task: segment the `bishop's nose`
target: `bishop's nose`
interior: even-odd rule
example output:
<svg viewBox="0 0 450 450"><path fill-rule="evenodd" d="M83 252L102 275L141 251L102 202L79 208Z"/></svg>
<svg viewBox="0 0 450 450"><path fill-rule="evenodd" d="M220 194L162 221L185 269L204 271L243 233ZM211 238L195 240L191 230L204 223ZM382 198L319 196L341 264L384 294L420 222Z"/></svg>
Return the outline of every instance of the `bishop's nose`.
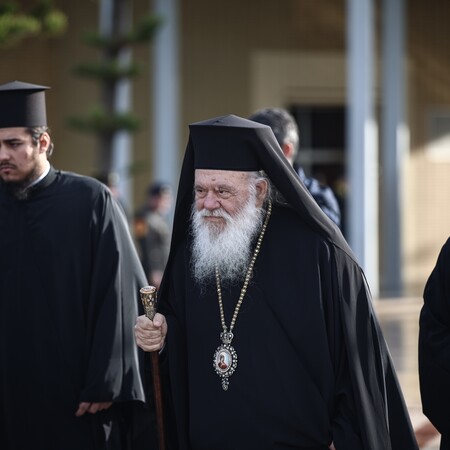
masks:
<svg viewBox="0 0 450 450"><path fill-rule="evenodd" d="M218 200L217 196L213 191L209 191L206 196L203 200L203 207L208 210L211 211L220 208L220 203Z"/></svg>

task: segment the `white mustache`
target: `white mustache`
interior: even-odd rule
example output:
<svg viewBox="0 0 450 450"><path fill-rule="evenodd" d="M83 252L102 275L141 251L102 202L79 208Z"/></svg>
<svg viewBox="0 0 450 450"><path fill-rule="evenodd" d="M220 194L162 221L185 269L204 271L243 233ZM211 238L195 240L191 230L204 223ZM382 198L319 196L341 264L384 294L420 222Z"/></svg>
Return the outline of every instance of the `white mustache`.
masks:
<svg viewBox="0 0 450 450"><path fill-rule="evenodd" d="M227 219L227 220L231 218L231 216L225 211L221 208L220 208L213 210L209 210L203 209L199 211L200 216L203 217L215 217Z"/></svg>

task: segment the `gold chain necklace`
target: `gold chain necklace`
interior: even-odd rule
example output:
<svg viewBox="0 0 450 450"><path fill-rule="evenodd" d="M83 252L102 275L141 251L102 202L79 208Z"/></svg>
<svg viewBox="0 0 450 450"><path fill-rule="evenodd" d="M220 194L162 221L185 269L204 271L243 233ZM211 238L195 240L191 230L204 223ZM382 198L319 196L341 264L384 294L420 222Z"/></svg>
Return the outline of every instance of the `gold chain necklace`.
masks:
<svg viewBox="0 0 450 450"><path fill-rule="evenodd" d="M247 270L241 292L232 317L229 330L227 328L225 321L219 270L216 265L215 272L216 284L220 314L220 318L223 331L221 332L220 337L222 344L216 349L213 360L213 365L215 372L222 378L222 388L226 391L229 385L229 377L233 374L237 367L237 354L235 350L231 345L234 336L232 332L234 328L240 308L247 290L252 274L256 259L259 253L262 242L267 226L272 210L272 204L269 202L265 220L256 244L254 252Z"/></svg>

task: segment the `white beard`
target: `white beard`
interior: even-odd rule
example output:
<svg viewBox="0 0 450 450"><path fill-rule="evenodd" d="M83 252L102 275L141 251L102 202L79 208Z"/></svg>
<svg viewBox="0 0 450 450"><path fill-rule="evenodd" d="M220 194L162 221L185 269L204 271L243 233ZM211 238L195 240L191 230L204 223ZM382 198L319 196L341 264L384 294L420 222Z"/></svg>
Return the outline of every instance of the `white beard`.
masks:
<svg viewBox="0 0 450 450"><path fill-rule="evenodd" d="M252 255L252 244L256 235L261 230L264 214L264 210L255 206L255 196L253 195L233 218L221 208L213 211L202 210L197 212L194 204L192 211L192 232L194 237L192 247L192 269L195 280L201 285L215 275L215 267L219 269L220 276L224 284L231 284L244 278ZM219 226L213 223L207 223L202 217L211 216L224 217L226 224Z"/></svg>

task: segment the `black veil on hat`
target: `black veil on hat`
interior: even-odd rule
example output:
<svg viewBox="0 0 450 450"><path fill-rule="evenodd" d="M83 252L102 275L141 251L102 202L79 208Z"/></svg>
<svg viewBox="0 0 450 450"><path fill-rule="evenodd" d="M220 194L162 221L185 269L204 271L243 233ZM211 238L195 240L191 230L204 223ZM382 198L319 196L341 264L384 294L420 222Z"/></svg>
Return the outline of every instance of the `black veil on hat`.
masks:
<svg viewBox="0 0 450 450"><path fill-rule="evenodd" d="M0 128L28 127L43 126L47 126L46 108L45 99L45 91L50 87L42 86L18 81L14 81L0 85Z"/></svg>
<svg viewBox="0 0 450 450"><path fill-rule="evenodd" d="M183 162L178 190L173 229L171 255L185 235L188 226L193 199L194 177L195 169L208 169L242 171L258 171L263 170L288 203L301 217L305 222L331 242L342 249L354 259L353 253L338 227L323 213L285 157L270 127L256 122L233 115L227 115L188 125L190 134Z"/></svg>

